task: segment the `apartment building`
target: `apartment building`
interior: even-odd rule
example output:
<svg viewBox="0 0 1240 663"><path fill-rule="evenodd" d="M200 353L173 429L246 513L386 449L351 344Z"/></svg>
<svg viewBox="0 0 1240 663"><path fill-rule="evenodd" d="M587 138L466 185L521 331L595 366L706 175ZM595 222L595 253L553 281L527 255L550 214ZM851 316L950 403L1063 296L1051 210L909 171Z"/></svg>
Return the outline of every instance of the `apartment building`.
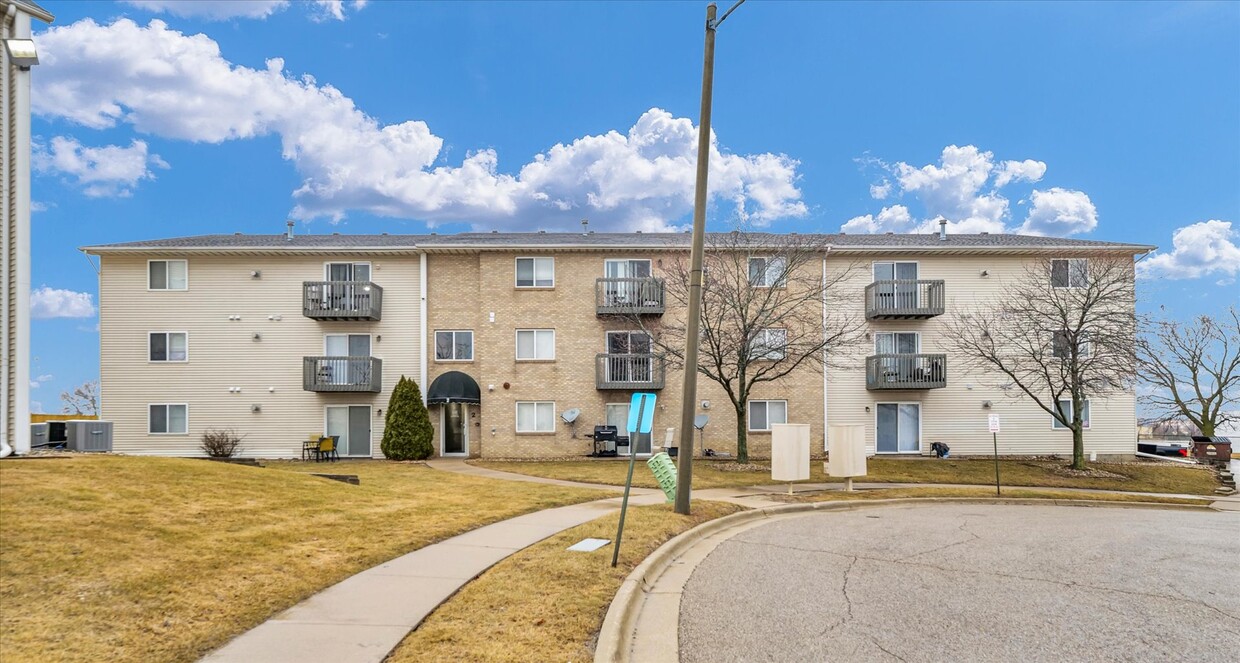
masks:
<svg viewBox="0 0 1240 663"><path fill-rule="evenodd" d="M343 456L379 458L384 410L396 381L403 375L418 381L435 425L437 455L501 458L565 458L586 456L593 448L592 427L609 423L623 428L630 396L635 392L657 392L655 445L680 422L682 371L643 334L641 320L675 319L684 313L667 295L668 268L688 251L688 234L596 233L467 233L452 235L282 235L212 235L89 247L83 250L100 258L101 402L103 418L114 421L117 452L196 456L199 435L207 428L232 428L245 435L244 456L295 457L307 433L341 435ZM769 456L770 425L783 422L809 424L816 451L826 450L828 424L864 424L870 449L879 454L929 454L932 441L944 441L959 455L990 453L987 414L1003 415L1005 453L1069 454L1072 436L1037 406L1001 387L994 375L971 373L945 349L946 319L954 309L993 302L1005 281L1024 277L1028 264L1051 257L1067 260L1102 252L1131 258L1154 249L1150 246L1010 235L839 235L820 236L824 247L813 268L848 273L823 297L823 312L846 313L865 319L865 341L836 351L831 368L805 367L757 388L745 405L750 455ZM1135 397L1127 392L1089 401L1086 451L1104 456L1132 454L1136 438ZM721 387L702 377L695 410L709 417L697 447L735 452L736 417Z"/></svg>

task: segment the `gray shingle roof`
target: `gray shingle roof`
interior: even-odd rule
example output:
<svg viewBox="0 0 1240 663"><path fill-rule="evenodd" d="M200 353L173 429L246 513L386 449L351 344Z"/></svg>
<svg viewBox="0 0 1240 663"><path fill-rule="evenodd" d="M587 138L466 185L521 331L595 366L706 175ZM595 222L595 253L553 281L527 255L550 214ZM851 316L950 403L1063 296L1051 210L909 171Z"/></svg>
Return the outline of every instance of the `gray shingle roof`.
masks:
<svg viewBox="0 0 1240 663"><path fill-rule="evenodd" d="M186 249L191 250L404 250L534 248L579 247L584 248L631 247L665 248L690 246L689 233L471 233L444 235L385 234L371 235L350 234L296 235L290 240L284 235L254 235L244 234L191 236L92 246L82 249L90 253ZM1130 249L1137 254L1153 250L1153 246L1136 244L1011 234L950 234L945 242L935 234L835 234L803 235L817 242L827 243L836 248L927 250L973 249ZM773 233L749 233L749 239L757 244L776 243L790 235ZM719 237L723 233L709 233Z"/></svg>

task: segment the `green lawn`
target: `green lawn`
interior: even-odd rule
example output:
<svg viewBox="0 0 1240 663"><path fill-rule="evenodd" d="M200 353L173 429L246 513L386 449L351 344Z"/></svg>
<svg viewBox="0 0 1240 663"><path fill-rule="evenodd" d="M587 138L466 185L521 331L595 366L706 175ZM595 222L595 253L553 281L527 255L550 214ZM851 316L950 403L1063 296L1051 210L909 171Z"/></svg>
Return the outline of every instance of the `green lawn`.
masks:
<svg viewBox="0 0 1240 663"><path fill-rule="evenodd" d="M375 461L345 462L328 465L288 462L261 468L196 460L83 455L66 459L0 460L0 659L5 663L32 661L191 661L322 588L388 559L473 528L532 511L609 496L615 493L468 477L410 464ZM308 475L320 471L360 475L360 487Z"/></svg>
<svg viewBox="0 0 1240 663"><path fill-rule="evenodd" d="M1005 485L1194 494L1210 494L1218 484L1213 472L1203 467L1172 465L1168 463L1091 463L1090 467L1120 475L1124 478L1071 477L1056 473L1067 466L1064 462L1025 460L1000 460L1001 479ZM986 459L912 459L870 458L868 462L868 475L860 481L901 483L994 484L994 462ZM629 463L611 460L589 460L585 461L470 461L481 467L543 477L612 485L623 485ZM771 484L769 470L737 472L719 470L720 461L696 460L693 466L693 485L696 489ZM657 486L649 470L643 466L634 471L634 485L653 488ZM812 461L810 482L838 482L842 480L825 476L822 461Z"/></svg>

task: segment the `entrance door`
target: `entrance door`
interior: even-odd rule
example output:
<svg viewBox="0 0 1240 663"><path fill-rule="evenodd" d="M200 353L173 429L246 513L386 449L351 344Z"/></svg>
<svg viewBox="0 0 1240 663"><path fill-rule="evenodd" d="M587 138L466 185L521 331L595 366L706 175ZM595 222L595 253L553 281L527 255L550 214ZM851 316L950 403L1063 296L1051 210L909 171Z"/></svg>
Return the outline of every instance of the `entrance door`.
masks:
<svg viewBox="0 0 1240 663"><path fill-rule="evenodd" d="M651 339L645 332L618 331L616 332L607 332L607 350L608 355L606 380L616 382L652 382L652 370Z"/></svg>
<svg viewBox="0 0 1240 663"><path fill-rule="evenodd" d="M468 443L468 426L467 405L460 403L447 403L442 406L441 423L441 456L462 456L467 455Z"/></svg>
<svg viewBox="0 0 1240 663"><path fill-rule="evenodd" d="M610 306L639 306L648 297L643 296L642 289L643 281L612 281L607 284L605 305ZM640 259L607 259L605 263L605 277L611 279L634 279L651 277L651 261Z"/></svg>
<svg viewBox="0 0 1240 663"><path fill-rule="evenodd" d="M341 456L368 457L372 456L371 439L371 406L328 406L326 410L326 435L337 436L339 440L338 452Z"/></svg>
<svg viewBox="0 0 1240 663"><path fill-rule="evenodd" d="M915 403L878 403L877 408L876 447L878 453L916 453L920 451L920 405Z"/></svg>

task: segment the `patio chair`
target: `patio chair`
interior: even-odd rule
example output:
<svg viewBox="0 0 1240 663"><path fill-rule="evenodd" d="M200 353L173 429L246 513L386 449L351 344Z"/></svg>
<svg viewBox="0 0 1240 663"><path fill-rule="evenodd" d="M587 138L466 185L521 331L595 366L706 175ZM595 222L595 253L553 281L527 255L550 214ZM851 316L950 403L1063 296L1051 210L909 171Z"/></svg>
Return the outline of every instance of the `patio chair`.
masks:
<svg viewBox="0 0 1240 663"><path fill-rule="evenodd" d="M338 460L338 444L339 436L324 436L318 443L316 455L316 462Z"/></svg>
<svg viewBox="0 0 1240 663"><path fill-rule="evenodd" d="M307 460L316 456L319 444L324 436L320 434L310 433L302 443L302 460Z"/></svg>

